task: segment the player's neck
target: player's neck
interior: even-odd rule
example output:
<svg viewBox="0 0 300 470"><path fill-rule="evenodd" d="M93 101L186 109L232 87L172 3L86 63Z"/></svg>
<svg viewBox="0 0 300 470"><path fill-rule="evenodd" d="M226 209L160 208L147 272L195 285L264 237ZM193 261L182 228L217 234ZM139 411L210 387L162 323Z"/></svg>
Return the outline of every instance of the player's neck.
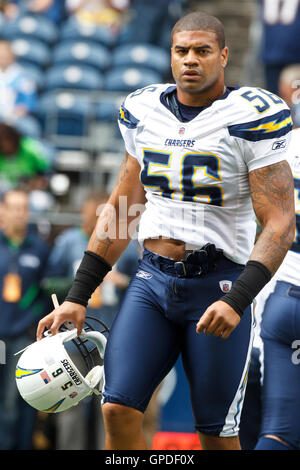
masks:
<svg viewBox="0 0 300 470"><path fill-rule="evenodd" d="M177 87L177 97L180 103L187 106L193 106L197 107L204 106L208 106L212 104L216 100L222 97L226 91L226 87L223 82L221 85L216 88L212 90L207 90L207 92L191 93L185 91Z"/></svg>

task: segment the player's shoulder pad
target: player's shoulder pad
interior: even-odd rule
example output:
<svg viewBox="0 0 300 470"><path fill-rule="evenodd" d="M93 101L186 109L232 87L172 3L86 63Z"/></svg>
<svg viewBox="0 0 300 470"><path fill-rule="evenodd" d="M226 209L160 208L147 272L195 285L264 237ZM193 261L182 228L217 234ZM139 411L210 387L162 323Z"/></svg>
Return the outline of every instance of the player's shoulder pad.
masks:
<svg viewBox="0 0 300 470"><path fill-rule="evenodd" d="M161 93L166 89L168 85L164 84L153 84L137 90L128 95L120 106L118 119L120 124L125 126L130 129L135 129L138 125L152 109L158 105L159 103Z"/></svg>
<svg viewBox="0 0 300 470"><path fill-rule="evenodd" d="M234 121L228 128L230 135L251 141L256 141L281 137L291 131L293 125L289 107L280 97L268 91L261 88L249 87L240 87L232 93L232 97L235 112L234 117Z"/></svg>

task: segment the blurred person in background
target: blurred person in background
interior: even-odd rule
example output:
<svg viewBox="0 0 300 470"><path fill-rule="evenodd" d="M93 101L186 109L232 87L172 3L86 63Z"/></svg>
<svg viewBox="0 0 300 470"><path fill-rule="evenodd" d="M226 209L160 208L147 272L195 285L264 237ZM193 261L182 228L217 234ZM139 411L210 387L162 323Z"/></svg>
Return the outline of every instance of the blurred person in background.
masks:
<svg viewBox="0 0 300 470"><path fill-rule="evenodd" d="M42 292L40 282L44 276L44 272L49 252L48 246L34 231L30 230L28 225L29 215L29 198L27 192L17 189L9 190L3 197L2 206L2 225L0 233L0 308L1 312L0 325L0 337L6 346L6 364L0 366L0 380L1 384L0 393L0 449L4 450L27 449L31 448L36 411L21 398L16 387L15 378L15 368L19 357L13 355L32 343L37 322L49 306L49 302Z"/></svg>
<svg viewBox="0 0 300 470"><path fill-rule="evenodd" d="M128 24L125 27L122 36L122 42L124 41L130 43L147 43L169 48L170 46L170 33L173 25L177 20L180 17L185 0L131 0L130 5Z"/></svg>
<svg viewBox="0 0 300 470"><path fill-rule="evenodd" d="M279 94L278 86L279 76L284 67L290 64L300 63L300 4L299 0L258 0L259 4L261 17L262 35L261 52L265 75L265 87L270 91L276 94Z"/></svg>
<svg viewBox="0 0 300 470"><path fill-rule="evenodd" d="M51 166L46 152L40 142L30 137L21 135L16 128L6 123L0 122L0 178L2 185L2 189L13 187L22 183L28 190L41 189L45 189L48 184L47 176Z"/></svg>
<svg viewBox="0 0 300 470"><path fill-rule="evenodd" d="M300 62L298 63L292 64L284 68L280 74L278 86L279 90L279 94L285 101L290 107L295 126L298 127L300 122L299 117L299 106L297 106L300 102L300 92L299 94L300 86Z"/></svg>
<svg viewBox="0 0 300 470"><path fill-rule="evenodd" d="M255 309L257 325L252 354L247 387L240 428L240 437L242 449L253 450L292 450L299 449L300 443L300 430L299 419L300 399L299 395L300 377L299 361L296 348L299 344L300 330L300 237L300 128L300 112L298 90L300 82L300 62L286 67L280 72L278 86L280 95L290 107L294 123L291 140L287 153L287 159L291 167L294 178L295 192L296 228L294 242L274 277L257 296ZM280 142L284 146L284 139Z"/></svg>
<svg viewBox="0 0 300 470"><path fill-rule="evenodd" d="M48 261L47 276L43 281L43 287L49 297L55 291L59 301L63 301L72 283L84 252L87 248L88 242L96 223L98 216L108 197L105 191L93 191L87 196L82 205L81 212L81 227L73 227L62 232L56 239ZM90 449L94 446L98 449L103 448L104 437L101 416L101 408L97 397L91 397L78 405L55 416L56 430L56 448L62 450L77 450ZM100 319L110 328L119 308L131 278L136 272L139 254L137 244L132 242L122 256L116 266L107 276L103 284L97 288L90 300L86 314Z"/></svg>
<svg viewBox="0 0 300 470"><path fill-rule="evenodd" d="M65 17L66 13L64 0L9 0L2 2L2 10L4 15L7 19L14 20L19 16L29 13L36 14L40 14L44 16L58 25Z"/></svg>
<svg viewBox="0 0 300 470"><path fill-rule="evenodd" d="M130 3L130 0L66 0L66 8L70 15L73 15L78 22L83 25L90 25L112 29L113 31L118 32L124 20L124 15L126 12Z"/></svg>
<svg viewBox="0 0 300 470"><path fill-rule="evenodd" d="M10 42L2 39L0 39L0 120L10 122L12 123L21 117L22 117L34 111L37 99L37 91L35 83L29 78L24 70L17 62Z"/></svg>

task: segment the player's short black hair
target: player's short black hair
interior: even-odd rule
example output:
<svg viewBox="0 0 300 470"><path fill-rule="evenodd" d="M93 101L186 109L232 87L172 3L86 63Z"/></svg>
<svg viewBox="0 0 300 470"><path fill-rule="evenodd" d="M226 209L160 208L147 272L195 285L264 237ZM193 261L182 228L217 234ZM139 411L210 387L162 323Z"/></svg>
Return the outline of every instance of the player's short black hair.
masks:
<svg viewBox="0 0 300 470"><path fill-rule="evenodd" d="M216 35L220 50L222 50L225 46L225 34L224 27L220 20L214 16L203 12L198 11L187 14L177 21L172 30L171 37L173 40L173 34L184 31L213 31Z"/></svg>

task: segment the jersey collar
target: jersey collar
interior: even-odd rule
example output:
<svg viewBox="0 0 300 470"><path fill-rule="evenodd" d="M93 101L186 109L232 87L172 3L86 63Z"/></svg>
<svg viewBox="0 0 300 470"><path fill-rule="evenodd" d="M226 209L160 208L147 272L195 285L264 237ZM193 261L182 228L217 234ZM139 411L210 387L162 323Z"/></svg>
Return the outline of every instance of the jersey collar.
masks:
<svg viewBox="0 0 300 470"><path fill-rule="evenodd" d="M173 113L178 120L182 122L186 122L183 117L178 104L177 95L177 89L176 85L171 85L165 90L161 93L160 98L161 103L171 112ZM240 87L226 87L226 91L223 95L208 106L199 107L199 113L204 110L208 108L216 101L226 99L231 92L238 89Z"/></svg>

